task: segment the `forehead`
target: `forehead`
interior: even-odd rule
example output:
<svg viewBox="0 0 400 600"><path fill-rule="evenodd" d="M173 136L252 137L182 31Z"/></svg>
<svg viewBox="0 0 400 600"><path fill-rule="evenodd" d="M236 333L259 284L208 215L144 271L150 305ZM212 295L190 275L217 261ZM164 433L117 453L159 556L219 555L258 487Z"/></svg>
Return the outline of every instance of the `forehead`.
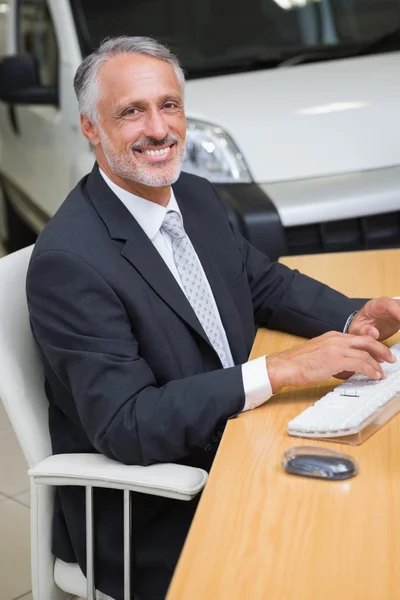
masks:
<svg viewBox="0 0 400 600"><path fill-rule="evenodd" d="M99 69L98 80L100 88L100 104L110 103L114 105L135 100L149 101L165 94L182 94L182 90L175 71L171 65L164 61L148 56L125 54L112 58Z"/></svg>

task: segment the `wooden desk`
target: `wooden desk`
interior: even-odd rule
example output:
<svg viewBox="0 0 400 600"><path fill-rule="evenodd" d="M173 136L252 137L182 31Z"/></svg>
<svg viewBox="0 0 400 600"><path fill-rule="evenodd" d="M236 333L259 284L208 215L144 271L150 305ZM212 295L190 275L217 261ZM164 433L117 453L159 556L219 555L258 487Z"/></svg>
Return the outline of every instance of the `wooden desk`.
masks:
<svg viewBox="0 0 400 600"><path fill-rule="evenodd" d="M169 591L168 600L399 600L400 596L400 414L360 446L356 447L289 437L286 432L287 422L330 389L329 383L315 388L283 391L262 407L229 422ZM351 296L400 295L400 250L285 258L283 262L323 281ZM291 446L310 444L342 449L355 457L361 470L358 476L345 482L329 482L286 475L280 465L283 452ZM300 340L294 336L261 330L256 337L252 357L287 348Z"/></svg>

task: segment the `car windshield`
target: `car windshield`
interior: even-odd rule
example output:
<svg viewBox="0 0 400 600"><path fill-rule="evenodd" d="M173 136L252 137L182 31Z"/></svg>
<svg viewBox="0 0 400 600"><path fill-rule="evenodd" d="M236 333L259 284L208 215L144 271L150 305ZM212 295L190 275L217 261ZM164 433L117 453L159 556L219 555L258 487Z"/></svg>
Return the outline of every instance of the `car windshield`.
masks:
<svg viewBox="0 0 400 600"><path fill-rule="evenodd" d="M177 54L189 78L193 77L262 68L272 68L283 64L289 65L354 55L366 48L369 52L399 49L399 37L389 36L390 46L381 48L379 42L400 27L400 0L161 0L70 0L77 23L83 53L87 54L99 45L104 38L117 35L150 36L168 45L171 50Z"/></svg>

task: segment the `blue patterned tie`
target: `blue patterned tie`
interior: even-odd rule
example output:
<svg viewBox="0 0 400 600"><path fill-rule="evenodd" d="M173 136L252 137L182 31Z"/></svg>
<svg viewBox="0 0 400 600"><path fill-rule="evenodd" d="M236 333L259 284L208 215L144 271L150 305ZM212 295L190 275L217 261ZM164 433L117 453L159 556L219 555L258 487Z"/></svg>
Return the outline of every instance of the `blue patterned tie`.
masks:
<svg viewBox="0 0 400 600"><path fill-rule="evenodd" d="M218 355L224 368L229 366L228 358L225 351L221 336L220 328L210 292L203 274L198 262L194 249L184 229L181 217L179 213L175 211L168 211L160 228L171 236L173 255L175 264L187 297L211 344L214 348Z"/></svg>

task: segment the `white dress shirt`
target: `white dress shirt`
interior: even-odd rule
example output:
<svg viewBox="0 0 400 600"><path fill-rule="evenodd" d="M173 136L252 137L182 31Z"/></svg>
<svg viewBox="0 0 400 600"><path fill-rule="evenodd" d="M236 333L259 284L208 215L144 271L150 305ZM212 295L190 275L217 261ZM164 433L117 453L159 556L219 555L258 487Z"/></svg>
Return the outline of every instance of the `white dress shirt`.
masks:
<svg viewBox="0 0 400 600"><path fill-rule="evenodd" d="M100 173L107 184L132 215L144 231L159 253L184 293L186 294L176 267L173 256L171 237L161 227L167 211L172 210L180 213L183 223L183 217L171 187L171 196L168 204L165 208L156 203L130 193L117 185L100 169ZM272 396L272 391L266 365L266 356L242 364L242 374L245 397L245 405L243 410L249 410L262 404ZM203 268L197 254L193 248L211 296L220 331L221 337L230 367L234 366L232 355L229 344L212 291Z"/></svg>

